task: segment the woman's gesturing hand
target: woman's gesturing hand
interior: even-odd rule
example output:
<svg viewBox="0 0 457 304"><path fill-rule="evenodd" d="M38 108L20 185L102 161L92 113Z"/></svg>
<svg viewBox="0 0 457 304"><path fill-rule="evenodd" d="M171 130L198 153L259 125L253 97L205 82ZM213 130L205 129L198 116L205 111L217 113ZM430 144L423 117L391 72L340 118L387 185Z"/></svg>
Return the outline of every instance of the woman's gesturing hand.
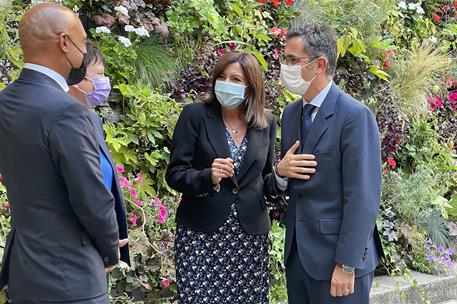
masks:
<svg viewBox="0 0 457 304"><path fill-rule="evenodd" d="M233 160L230 158L215 158L211 166L211 176L213 184L214 185L216 185L220 183L223 178L228 178L234 175L234 167Z"/></svg>

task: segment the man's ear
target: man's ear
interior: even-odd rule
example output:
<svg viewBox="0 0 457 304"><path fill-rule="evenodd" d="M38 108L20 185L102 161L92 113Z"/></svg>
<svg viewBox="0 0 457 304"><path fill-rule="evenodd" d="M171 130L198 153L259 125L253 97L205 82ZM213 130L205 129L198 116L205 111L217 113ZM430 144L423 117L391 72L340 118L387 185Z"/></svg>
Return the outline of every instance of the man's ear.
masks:
<svg viewBox="0 0 457 304"><path fill-rule="evenodd" d="M323 57L319 57L317 60L318 66L318 70L322 72L325 72L326 71L328 66L328 62L327 58Z"/></svg>

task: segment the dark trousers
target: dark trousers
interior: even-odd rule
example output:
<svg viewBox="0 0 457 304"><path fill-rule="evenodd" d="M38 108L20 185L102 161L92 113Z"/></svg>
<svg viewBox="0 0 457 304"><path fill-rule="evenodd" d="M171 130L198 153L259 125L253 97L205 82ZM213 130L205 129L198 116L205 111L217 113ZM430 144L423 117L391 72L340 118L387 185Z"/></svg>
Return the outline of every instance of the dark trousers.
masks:
<svg viewBox="0 0 457 304"><path fill-rule="evenodd" d="M330 293L331 285L331 281L322 281L314 280L305 270L300 259L295 238L286 264L286 271L288 302L290 304L369 304L369 296L374 274L373 272L366 275L355 280L355 291L353 295L333 298Z"/></svg>
<svg viewBox="0 0 457 304"><path fill-rule="evenodd" d="M31 300L16 300L12 299L7 303L18 304L58 304L56 303L63 304L108 304L110 303L109 298L107 294L101 296L93 298L82 300L69 301L61 302L46 302Z"/></svg>

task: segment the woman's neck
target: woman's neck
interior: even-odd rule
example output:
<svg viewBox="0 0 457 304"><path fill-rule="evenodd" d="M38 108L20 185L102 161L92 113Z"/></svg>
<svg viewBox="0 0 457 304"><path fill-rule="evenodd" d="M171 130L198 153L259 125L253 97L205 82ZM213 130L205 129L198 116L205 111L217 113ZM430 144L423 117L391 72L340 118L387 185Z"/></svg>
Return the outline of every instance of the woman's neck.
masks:
<svg viewBox="0 0 457 304"><path fill-rule="evenodd" d="M221 107L221 113L223 118L230 121L238 120L242 120L243 118L242 107L240 106L236 108L231 110Z"/></svg>

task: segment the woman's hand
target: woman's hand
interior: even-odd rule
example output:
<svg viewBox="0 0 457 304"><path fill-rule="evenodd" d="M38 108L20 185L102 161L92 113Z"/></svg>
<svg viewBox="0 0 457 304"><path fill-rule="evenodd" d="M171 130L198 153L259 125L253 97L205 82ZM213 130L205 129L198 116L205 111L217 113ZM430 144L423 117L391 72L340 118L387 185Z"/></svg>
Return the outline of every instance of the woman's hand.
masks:
<svg viewBox="0 0 457 304"><path fill-rule="evenodd" d="M223 178L230 178L234 173L234 167L233 160L230 158L224 158L226 159L219 158L215 158L211 166L211 176L213 185L216 185L220 183Z"/></svg>

